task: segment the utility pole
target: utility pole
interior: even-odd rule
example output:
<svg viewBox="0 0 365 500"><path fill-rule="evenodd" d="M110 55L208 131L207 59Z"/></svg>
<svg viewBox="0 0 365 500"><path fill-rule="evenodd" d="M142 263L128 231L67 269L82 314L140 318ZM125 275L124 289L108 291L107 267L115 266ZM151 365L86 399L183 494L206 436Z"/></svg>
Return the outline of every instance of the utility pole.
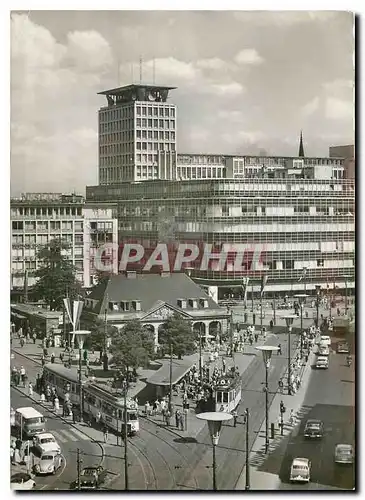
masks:
<svg viewBox="0 0 365 500"><path fill-rule="evenodd" d="M291 332L292 328L290 325L288 328L288 395L290 395L292 394L291 387L292 386L291 381Z"/></svg>
<svg viewBox="0 0 365 500"><path fill-rule="evenodd" d="M232 358L234 357L233 354L233 331L234 327L233 322L233 310L231 307L230 312L230 347L231 353L230 353Z"/></svg>
<svg viewBox="0 0 365 500"><path fill-rule="evenodd" d="M170 337L170 357L169 376L169 411L171 414L172 410L172 367L173 351L172 340Z"/></svg>
<svg viewBox="0 0 365 500"><path fill-rule="evenodd" d="M125 440L124 459L124 463L125 483L125 490L127 491L129 490L128 465L128 424L127 403L128 381L128 371L127 369L126 374L124 393L124 428Z"/></svg>
<svg viewBox="0 0 365 500"><path fill-rule="evenodd" d="M108 294L106 297L106 305L104 313L104 331L103 356L103 371L106 372L108 371L108 365L107 346L107 324L108 304Z"/></svg>
<svg viewBox="0 0 365 500"><path fill-rule="evenodd" d="M80 450L81 449L77 448L77 488L80 492L81 488L80 478L81 474L81 468L82 460L80 457Z"/></svg>
<svg viewBox="0 0 365 500"><path fill-rule="evenodd" d="M273 299L273 322L276 327L276 305L275 298L275 294L274 292Z"/></svg>
<svg viewBox="0 0 365 500"><path fill-rule="evenodd" d="M249 410L247 407L245 412L246 420L246 463L245 480L246 478L245 490L250 490L250 478L249 457Z"/></svg>
<svg viewBox="0 0 365 500"><path fill-rule="evenodd" d="M317 288L316 303L316 326L318 329L319 325L319 313L320 295L320 290L321 289Z"/></svg>
<svg viewBox="0 0 365 500"><path fill-rule="evenodd" d="M202 386L202 337L202 323L200 323L199 326L199 373L200 383Z"/></svg>
<svg viewBox="0 0 365 500"><path fill-rule="evenodd" d="M251 303L252 301L251 311L253 314L254 310L254 288L253 283L252 281L251 290Z"/></svg>

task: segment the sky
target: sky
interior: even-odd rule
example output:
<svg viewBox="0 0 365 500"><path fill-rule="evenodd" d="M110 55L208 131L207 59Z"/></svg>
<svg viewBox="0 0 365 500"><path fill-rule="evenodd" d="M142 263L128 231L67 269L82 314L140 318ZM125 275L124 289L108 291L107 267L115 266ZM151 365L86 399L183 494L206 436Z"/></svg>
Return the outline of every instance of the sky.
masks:
<svg viewBox="0 0 365 500"><path fill-rule="evenodd" d="M98 184L97 110L105 104L105 97L96 95L102 90L139 82L142 68L142 83L153 83L153 61L155 61L155 83L178 87L170 93L170 100L178 106L177 123L177 149L179 153L265 154L272 155L297 155L300 131L302 129L306 156L327 156L329 146L354 143L354 58L353 15L347 12L323 11L259 11L31 11L11 13L11 195L16 196L23 192L85 192L85 186Z"/></svg>

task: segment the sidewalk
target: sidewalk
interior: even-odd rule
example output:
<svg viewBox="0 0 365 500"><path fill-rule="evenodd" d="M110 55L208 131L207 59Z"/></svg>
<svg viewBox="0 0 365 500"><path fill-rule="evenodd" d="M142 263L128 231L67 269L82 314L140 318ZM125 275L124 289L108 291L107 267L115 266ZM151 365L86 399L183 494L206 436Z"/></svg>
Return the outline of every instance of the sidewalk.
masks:
<svg viewBox="0 0 365 500"><path fill-rule="evenodd" d="M273 400L269 409L269 426L274 422L275 430L275 439L270 439L268 453L265 454L266 421L264 421L251 449L250 456L250 490L278 490L281 483L278 475L281 465L281 461L274 464L278 474L274 474L262 471L260 468L269 457L271 453L279 447L282 441L286 439L303 417L300 411L302 407L304 400L311 373L311 366L315 358L314 352L312 351L306 364L301 370L301 382L300 389L293 395L282 394L277 392ZM280 420L280 404L281 400L285 404L286 410L284 417L284 429L283 436L281 436L279 424ZM245 473L246 467L244 466L242 473L234 489L239 490L245 489ZM295 415L295 421L292 425L287 421L291 410L293 410Z"/></svg>

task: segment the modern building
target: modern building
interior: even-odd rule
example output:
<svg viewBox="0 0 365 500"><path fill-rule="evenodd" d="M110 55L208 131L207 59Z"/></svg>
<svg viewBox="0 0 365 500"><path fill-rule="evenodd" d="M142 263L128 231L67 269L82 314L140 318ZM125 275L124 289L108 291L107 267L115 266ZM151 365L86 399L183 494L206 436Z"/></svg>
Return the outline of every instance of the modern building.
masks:
<svg viewBox="0 0 365 500"><path fill-rule="evenodd" d="M185 274L180 273L141 274L131 271L116 275L112 275L109 280L96 286L86 298L81 319L83 326L87 328L89 323L95 323L96 319L106 320L109 324L121 329L128 321L137 319L154 333L155 345L158 346L158 334L159 328L169 316L176 314L190 321L194 329L198 329L204 338L207 334L215 335L219 332L226 331L230 316L226 309L221 307Z"/></svg>
<svg viewBox="0 0 365 500"><path fill-rule="evenodd" d="M91 286L97 274L93 262L93 257L97 248L105 242L117 242L117 223L115 205L107 203L100 207L92 203L86 204L82 196L73 194L45 193L27 193L18 198L11 199L11 288L21 290L24 286L25 271L27 271L29 288L36 282L35 273L41 264L37 259L37 250L55 238L61 238L69 244L69 249L63 253L68 256L76 268L78 280L86 287Z"/></svg>
<svg viewBox="0 0 365 500"><path fill-rule="evenodd" d="M169 181L149 181L138 183L123 183L112 186L97 186L87 187L86 199L94 203L115 202L118 206L119 245L139 241L146 250L145 255L150 255L160 241L168 241L171 260L176 252L178 243L196 243L201 249L199 256L194 262L186 265L195 282L207 288L215 299L220 298L230 289L241 290L244 277L249 276L249 293L260 291L262 274L268 274L266 292L300 292L314 293L317 285L324 289L343 288L354 289L354 255L355 247L354 202L354 182L332 174L335 170L341 172L341 166L329 161L320 165L316 162L304 164L304 159L296 158L289 161L292 168L284 168L281 178L258 177ZM228 257L223 269L213 258L206 269L201 269L204 244L212 245L212 251L228 253ZM244 270L236 271L235 260L238 252L244 252ZM302 280L304 267L308 270ZM266 160L276 161L275 157ZM142 269L146 259L141 264Z"/></svg>
<svg viewBox="0 0 365 500"><path fill-rule="evenodd" d="M354 145L345 145L343 146L333 146L329 148L329 154L331 158L336 158L340 157L344 159L343 166L344 164L344 178L351 179L355 179L355 149Z"/></svg>
<svg viewBox="0 0 365 500"><path fill-rule="evenodd" d="M98 93L106 96L107 106L102 107L99 112L99 184L108 185L118 183L122 181L132 181L152 179L176 179L176 106L169 101L169 92L176 88L166 86L135 84L105 91Z"/></svg>

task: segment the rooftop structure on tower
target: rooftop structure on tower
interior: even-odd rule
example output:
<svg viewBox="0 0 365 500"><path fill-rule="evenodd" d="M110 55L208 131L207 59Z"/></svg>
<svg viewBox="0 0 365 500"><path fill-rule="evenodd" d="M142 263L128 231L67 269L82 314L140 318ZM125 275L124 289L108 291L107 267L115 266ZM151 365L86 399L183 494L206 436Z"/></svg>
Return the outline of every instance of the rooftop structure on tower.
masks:
<svg viewBox="0 0 365 500"><path fill-rule="evenodd" d="M304 151L303 140L302 132L301 130L300 137L299 150L298 157L303 158L305 157Z"/></svg>

